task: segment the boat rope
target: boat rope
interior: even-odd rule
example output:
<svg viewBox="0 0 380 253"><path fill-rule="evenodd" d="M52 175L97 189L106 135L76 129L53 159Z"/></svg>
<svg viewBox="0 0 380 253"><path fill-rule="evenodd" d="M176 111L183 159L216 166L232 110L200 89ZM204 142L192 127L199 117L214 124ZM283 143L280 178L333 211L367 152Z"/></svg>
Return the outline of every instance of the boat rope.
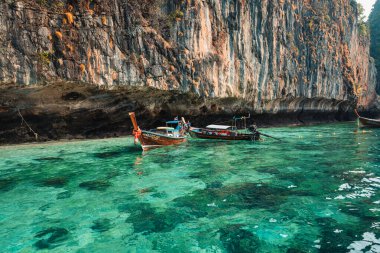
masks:
<svg viewBox="0 0 380 253"><path fill-rule="evenodd" d="M32 132L35 136L36 142L38 139L38 135L30 126L26 121L22 115L19 108L17 108L18 112L18 114L21 118L22 119L21 124L21 126L24 122L29 129L31 133Z"/></svg>
<svg viewBox="0 0 380 253"><path fill-rule="evenodd" d="M141 136L141 130L139 129L137 130L133 130L133 134L135 138L134 139L134 144L136 145L138 141L140 136Z"/></svg>
<svg viewBox="0 0 380 253"><path fill-rule="evenodd" d="M284 141L284 140L270 135L262 133L263 132L257 131L256 132L263 136L271 138L281 142Z"/></svg>

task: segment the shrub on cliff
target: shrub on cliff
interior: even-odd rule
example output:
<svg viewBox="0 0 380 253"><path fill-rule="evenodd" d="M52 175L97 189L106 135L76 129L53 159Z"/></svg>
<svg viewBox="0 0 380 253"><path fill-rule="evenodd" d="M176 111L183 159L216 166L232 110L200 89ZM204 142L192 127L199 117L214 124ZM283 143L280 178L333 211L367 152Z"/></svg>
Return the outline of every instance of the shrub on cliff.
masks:
<svg viewBox="0 0 380 253"><path fill-rule="evenodd" d="M367 22L365 20L364 8L362 4L358 3L357 4L357 10L358 20L359 32L361 36L363 36L367 37L369 35L369 31Z"/></svg>

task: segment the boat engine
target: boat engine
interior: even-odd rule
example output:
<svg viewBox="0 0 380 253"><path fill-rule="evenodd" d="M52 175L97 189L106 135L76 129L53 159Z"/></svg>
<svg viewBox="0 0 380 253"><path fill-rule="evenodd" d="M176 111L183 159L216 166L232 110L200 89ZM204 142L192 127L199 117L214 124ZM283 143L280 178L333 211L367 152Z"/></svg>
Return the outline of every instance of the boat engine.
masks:
<svg viewBox="0 0 380 253"><path fill-rule="evenodd" d="M254 124L253 124L249 126L248 129L250 132L255 133L257 132L257 126Z"/></svg>

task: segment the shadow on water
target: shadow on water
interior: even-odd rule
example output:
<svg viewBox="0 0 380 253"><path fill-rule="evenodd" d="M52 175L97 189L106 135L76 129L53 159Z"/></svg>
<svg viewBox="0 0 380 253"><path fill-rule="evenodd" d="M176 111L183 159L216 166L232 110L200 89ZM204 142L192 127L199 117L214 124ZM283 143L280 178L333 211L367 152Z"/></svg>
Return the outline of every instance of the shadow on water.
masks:
<svg viewBox="0 0 380 253"><path fill-rule="evenodd" d="M102 152L95 153L91 154L96 158L105 159L110 159L124 156L126 154L135 154L137 155L142 153L142 149L136 146L127 146L125 147L109 148Z"/></svg>

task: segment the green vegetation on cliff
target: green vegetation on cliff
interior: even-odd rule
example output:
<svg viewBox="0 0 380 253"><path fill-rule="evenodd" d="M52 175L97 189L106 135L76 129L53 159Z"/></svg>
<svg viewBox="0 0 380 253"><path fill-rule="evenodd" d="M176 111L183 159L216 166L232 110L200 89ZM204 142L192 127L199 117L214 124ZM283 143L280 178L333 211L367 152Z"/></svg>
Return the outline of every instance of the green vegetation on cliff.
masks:
<svg viewBox="0 0 380 253"><path fill-rule="evenodd" d="M367 21L366 23L365 19L364 8L362 4L357 2L356 0L352 0L350 4L351 4L352 7L357 10L357 14L359 31L361 36L365 36L366 38L369 34Z"/></svg>
<svg viewBox="0 0 380 253"><path fill-rule="evenodd" d="M371 13L369 19L369 24L371 32L371 55L375 60L376 67L378 71L377 80L378 80L377 89L377 93L380 94L380 41L380 0L377 0Z"/></svg>

